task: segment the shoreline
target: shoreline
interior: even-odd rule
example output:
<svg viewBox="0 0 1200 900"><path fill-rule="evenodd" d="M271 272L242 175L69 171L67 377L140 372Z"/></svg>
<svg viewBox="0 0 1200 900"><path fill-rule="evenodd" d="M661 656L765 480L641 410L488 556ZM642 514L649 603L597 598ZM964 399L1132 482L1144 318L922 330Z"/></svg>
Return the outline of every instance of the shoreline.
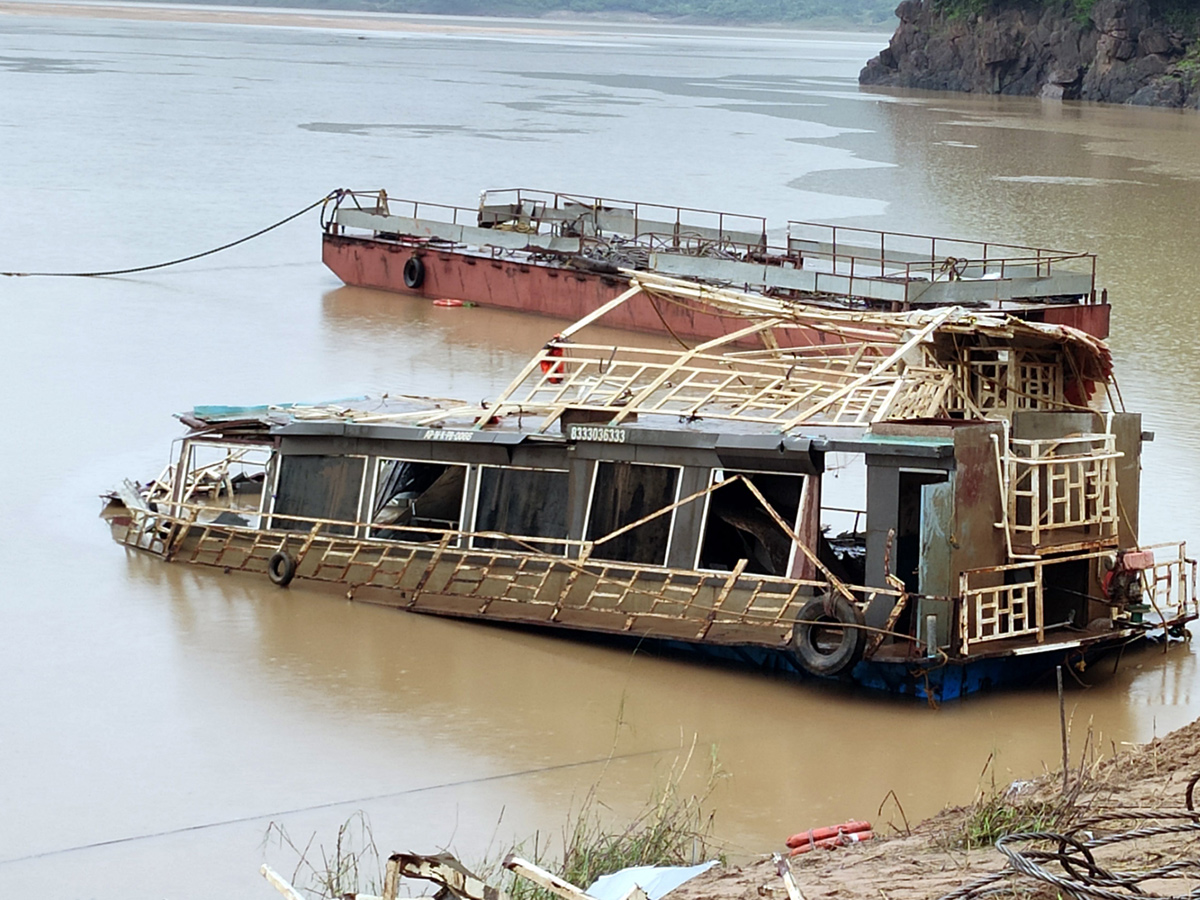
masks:
<svg viewBox="0 0 1200 900"><path fill-rule="evenodd" d="M1002 806L1022 810L1046 810L1063 797L1062 771L1046 771L1037 778L983 791L986 766L975 798L967 805L949 808L908 828L897 805L887 803L876 816L860 811L889 836L832 850L821 850L791 859L791 871L805 900L844 900L847 896L888 900L934 900L992 874L1009 870L1005 857L992 846L964 850L959 839L983 807L989 813ZM1095 861L1111 871L1139 871L1188 858L1191 875L1182 886L1178 880L1147 883L1151 890L1164 885L1170 894L1181 894L1200 885L1200 861L1196 839L1200 816L1186 816L1185 805L1194 778L1200 778L1200 723L1200 718L1164 736L1103 758L1089 729L1078 759L1071 763L1071 821L1040 830L1067 832L1093 817L1106 819L1094 834L1121 834L1140 826L1197 823L1187 831L1160 834L1095 850ZM673 891L666 900L747 900L788 897L770 857L744 865L717 866ZM1013 890L1001 896L1056 897L1043 883L1021 879L1020 886L1034 891ZM824 825L819 822L796 822L797 829ZM1080 840L1092 840L1092 831L1080 831ZM1120 817L1133 809L1142 815ZM1049 872L1063 872L1047 864ZM1156 812L1165 817L1155 822Z"/></svg>
<svg viewBox="0 0 1200 900"><path fill-rule="evenodd" d="M607 26L675 27L693 29L734 29L748 31L814 33L825 35L887 35L894 26L888 23L856 29L840 25L765 22L749 24L686 21L639 16L609 16L552 12L541 18L388 12L374 12L350 9L313 9L289 7L194 5L190 3L97 2L64 0L43 3L36 0L0 0L0 15L35 17L62 17L212 24L438 34L500 34L518 36L542 35L577 36L586 29Z"/></svg>

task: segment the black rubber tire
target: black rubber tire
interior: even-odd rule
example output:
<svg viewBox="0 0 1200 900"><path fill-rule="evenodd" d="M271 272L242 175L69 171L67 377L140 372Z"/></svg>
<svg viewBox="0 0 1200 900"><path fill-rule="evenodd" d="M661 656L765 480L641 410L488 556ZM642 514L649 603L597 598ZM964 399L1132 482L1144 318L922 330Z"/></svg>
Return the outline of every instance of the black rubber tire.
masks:
<svg viewBox="0 0 1200 900"><path fill-rule="evenodd" d="M268 560L267 574L272 583L281 587L287 587L294 578L296 570L296 563L286 552L278 551Z"/></svg>
<svg viewBox="0 0 1200 900"><path fill-rule="evenodd" d="M410 256L404 265L402 275L403 281L405 286L410 289L417 289L421 287L424 281L425 275L425 268L422 260L416 256Z"/></svg>
<svg viewBox="0 0 1200 900"><path fill-rule="evenodd" d="M865 620L861 610L838 594L829 599L819 597L809 600L799 612L793 629L792 650L800 666L814 676L831 677L846 673L861 660L866 641ZM829 646L825 639L831 633L840 633L840 640Z"/></svg>

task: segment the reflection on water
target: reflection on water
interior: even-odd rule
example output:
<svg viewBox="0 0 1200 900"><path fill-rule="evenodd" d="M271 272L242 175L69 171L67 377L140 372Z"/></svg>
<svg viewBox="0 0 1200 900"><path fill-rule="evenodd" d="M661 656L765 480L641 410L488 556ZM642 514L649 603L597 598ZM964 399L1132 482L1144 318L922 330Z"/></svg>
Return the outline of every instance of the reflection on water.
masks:
<svg viewBox="0 0 1200 900"><path fill-rule="evenodd" d="M798 829L872 814L893 788L912 819L970 799L990 753L1003 776L1025 777L1058 758L1057 701L1049 685L930 710L920 705L610 644L417 616L347 602L338 592L162 563L115 547L96 518L95 494L122 478L154 475L179 429L169 414L196 404L308 400L391 391L479 400L493 396L563 323L476 308L438 309L418 300L343 287L320 266L316 222L304 220L215 259L139 277L86 281L7 279L1 285L0 377L14 399L0 441L6 484L0 507L4 692L0 690L0 860L139 835L143 838L0 866L0 886L19 891L113 898L135 893L204 898L262 891L256 872L265 824L275 817L294 835L325 834L361 806L387 848L451 846L477 861L490 843L550 830L596 779L615 816L631 814L693 735L733 775L717 791L717 831L737 852L760 853ZM254 231L344 184L471 206L482 186L529 185L806 220L837 217L857 225L1097 250L1115 304L1113 340L1124 394L1158 436L1145 455L1144 534L1200 538L1194 447L1196 443L1191 225L1197 205L1196 115L1019 100L857 92L855 74L887 37L608 26L439 27L396 32L6 16L0 16L0 119L6 156L0 179L11 212L0 225L3 270L103 268L168 259ZM1090 722L1102 746L1149 738L1194 717L1199 674L1190 647L1147 648L1083 673L1091 688L1069 685L1077 749ZM595 330L595 339L662 345L664 340Z"/></svg>

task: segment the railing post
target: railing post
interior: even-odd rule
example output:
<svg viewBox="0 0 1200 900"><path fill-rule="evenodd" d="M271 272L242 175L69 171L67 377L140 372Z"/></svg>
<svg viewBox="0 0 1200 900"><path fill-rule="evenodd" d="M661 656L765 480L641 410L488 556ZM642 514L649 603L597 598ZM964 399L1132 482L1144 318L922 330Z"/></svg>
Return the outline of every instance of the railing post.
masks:
<svg viewBox="0 0 1200 900"><path fill-rule="evenodd" d="M1030 447L1031 457L1030 470L1032 495L1030 516L1031 534L1031 540L1034 547L1040 546L1041 505L1040 507L1041 493L1040 489L1041 473L1040 467L1034 461L1040 459L1040 442L1034 441Z"/></svg>
<svg viewBox="0 0 1200 900"><path fill-rule="evenodd" d="M1039 561L1034 565L1035 573L1035 611L1037 627L1037 640L1039 644L1044 643L1045 635L1043 608L1043 563Z"/></svg>
<svg viewBox="0 0 1200 900"><path fill-rule="evenodd" d="M970 617L968 575L963 571L959 576L959 594L960 598L958 627L959 632L961 653L964 657L968 655L969 649L969 623Z"/></svg>

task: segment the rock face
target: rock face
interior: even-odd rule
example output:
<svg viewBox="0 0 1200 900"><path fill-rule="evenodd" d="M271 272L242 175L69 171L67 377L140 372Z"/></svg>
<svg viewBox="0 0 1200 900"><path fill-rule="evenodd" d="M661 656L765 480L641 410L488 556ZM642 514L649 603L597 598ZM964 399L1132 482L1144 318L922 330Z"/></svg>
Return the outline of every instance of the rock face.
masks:
<svg viewBox="0 0 1200 900"><path fill-rule="evenodd" d="M1042 5L1004 0L984 14L944 13L933 0L903 0L895 12L901 21L887 48L865 66L859 78L861 84L1000 94L1025 95L1143 105L1200 108L1200 71L1196 50L1182 33L1153 18L1148 0L1096 0L1087 16L1081 16L1070 1Z"/></svg>

